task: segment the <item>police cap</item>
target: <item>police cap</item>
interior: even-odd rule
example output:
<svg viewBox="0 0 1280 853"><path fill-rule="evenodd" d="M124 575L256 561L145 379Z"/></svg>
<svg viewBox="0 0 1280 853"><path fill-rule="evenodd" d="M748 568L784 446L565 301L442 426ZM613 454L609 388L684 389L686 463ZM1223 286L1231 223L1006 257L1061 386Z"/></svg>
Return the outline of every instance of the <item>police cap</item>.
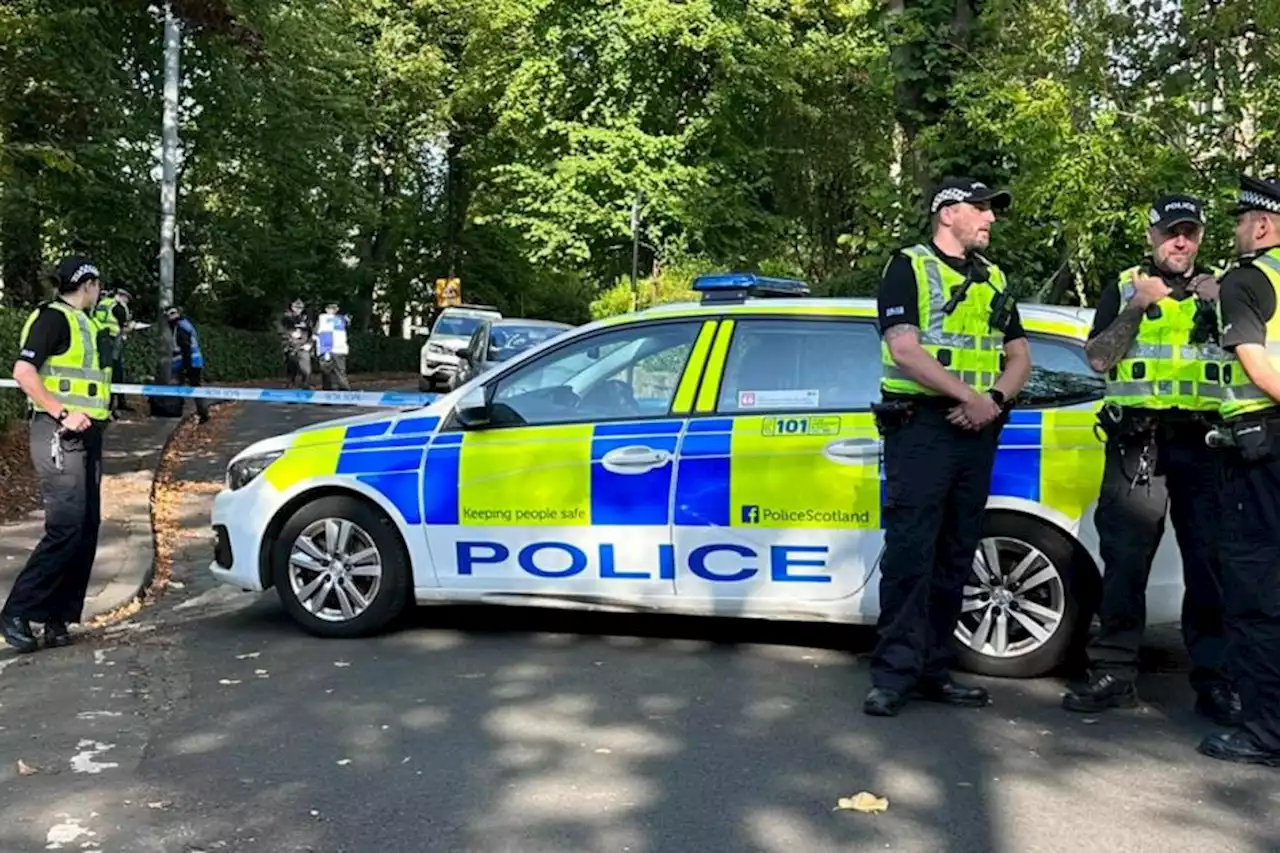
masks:
<svg viewBox="0 0 1280 853"><path fill-rule="evenodd" d="M935 214L945 206L958 203L970 203L975 204L989 202L995 210L1008 209L1012 200L1011 195L1008 191L991 188L985 183L968 178L950 178L943 181L934 189L930 204L930 215Z"/></svg>
<svg viewBox="0 0 1280 853"><path fill-rule="evenodd" d="M1256 179L1243 174L1240 179L1240 190L1238 202L1230 211L1231 215L1238 216L1249 211L1262 211L1276 214L1280 214L1280 181Z"/></svg>
<svg viewBox="0 0 1280 853"><path fill-rule="evenodd" d="M1187 195L1171 194L1161 196L1155 200L1148 212L1148 223L1152 227L1166 232L1177 224L1188 222L1203 226L1205 222L1204 205L1201 200Z"/></svg>
<svg viewBox="0 0 1280 853"><path fill-rule="evenodd" d="M57 266L56 273L59 292L68 293L75 291L86 281L92 279L100 279L100 272L86 257L79 255L70 255L62 259Z"/></svg>

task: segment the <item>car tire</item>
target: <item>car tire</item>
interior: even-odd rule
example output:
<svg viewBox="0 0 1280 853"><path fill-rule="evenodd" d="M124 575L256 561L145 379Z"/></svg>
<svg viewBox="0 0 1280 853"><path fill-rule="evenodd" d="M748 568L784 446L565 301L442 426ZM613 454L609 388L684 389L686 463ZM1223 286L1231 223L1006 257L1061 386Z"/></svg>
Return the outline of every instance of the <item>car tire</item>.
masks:
<svg viewBox="0 0 1280 853"><path fill-rule="evenodd" d="M1071 662L1086 639L1096 600L1097 576L1092 565L1079 558L1071 540L1059 529L1047 523L1015 512L988 512L974 566L966 582L965 607L953 636L960 667L975 674L1011 678L1032 678L1046 675ZM979 575L979 566L986 567L994 550L1001 574L990 581ZM986 639L978 649L974 646L985 630ZM1037 625L1041 636L1028 629L1028 624ZM1048 619L1050 612L1058 615L1056 620Z"/></svg>
<svg viewBox="0 0 1280 853"><path fill-rule="evenodd" d="M333 495L315 500L300 507L282 527L274 547L272 566L274 586L286 612L308 633L325 638L350 638L370 636L382 630L407 608L413 582L410 561L400 534L393 522L378 508L355 496ZM319 568L333 565L333 556L358 559L349 565L338 563L344 574L335 578ZM361 556L372 548L376 551L375 557ZM337 532L336 541L329 541L330 534ZM346 529L346 542L342 541L342 530Z"/></svg>

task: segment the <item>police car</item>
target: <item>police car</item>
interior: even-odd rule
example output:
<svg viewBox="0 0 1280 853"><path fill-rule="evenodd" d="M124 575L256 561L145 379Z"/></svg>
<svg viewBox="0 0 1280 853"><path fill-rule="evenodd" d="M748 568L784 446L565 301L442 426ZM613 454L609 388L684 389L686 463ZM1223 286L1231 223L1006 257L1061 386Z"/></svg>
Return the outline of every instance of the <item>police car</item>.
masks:
<svg viewBox="0 0 1280 853"><path fill-rule="evenodd" d="M374 634L412 602L468 602L874 624L878 613L878 565L882 550L880 444L869 406L879 398L880 348L874 300L810 298L801 284L728 274L698 280L701 302L667 305L582 326L521 354L419 410L379 413L332 421L256 443L233 459L213 510L216 578L245 590L275 589L288 612L306 631L329 638ZM984 674L1029 677L1053 670L1085 636L1098 594L1101 565L1092 517L1103 466L1102 444L1093 428L1103 388L1084 355L1090 310L1025 304L1020 308L1036 368L1002 435L983 532L955 634L964 667ZM1149 591L1149 622L1176 622L1182 589L1177 552L1169 532L1153 569Z"/></svg>

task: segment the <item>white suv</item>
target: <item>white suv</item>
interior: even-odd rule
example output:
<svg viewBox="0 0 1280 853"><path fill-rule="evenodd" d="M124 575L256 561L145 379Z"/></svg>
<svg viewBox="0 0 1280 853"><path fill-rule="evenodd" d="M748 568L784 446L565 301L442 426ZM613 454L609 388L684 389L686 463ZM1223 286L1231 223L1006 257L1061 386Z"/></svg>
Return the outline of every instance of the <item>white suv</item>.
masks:
<svg viewBox="0 0 1280 853"><path fill-rule="evenodd" d="M428 339L420 350L420 368L419 391L430 392L439 389L448 390L457 376L460 365L459 353L466 350L474 331L483 319L501 319L502 315L497 309L489 306L452 306L444 309L436 319Z"/></svg>

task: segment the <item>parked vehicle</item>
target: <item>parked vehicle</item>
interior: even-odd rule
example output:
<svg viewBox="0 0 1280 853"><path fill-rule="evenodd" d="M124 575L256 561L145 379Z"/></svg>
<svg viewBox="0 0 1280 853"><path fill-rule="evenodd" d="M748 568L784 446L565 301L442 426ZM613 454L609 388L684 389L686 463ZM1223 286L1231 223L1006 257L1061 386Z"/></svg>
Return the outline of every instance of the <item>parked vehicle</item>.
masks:
<svg viewBox="0 0 1280 853"><path fill-rule="evenodd" d="M419 390L423 392L446 390L452 386L461 362L458 354L466 349L476 328L485 320L500 319L502 315L497 309L489 306L463 305L444 308L435 320L427 340L420 350Z"/></svg>
<svg viewBox="0 0 1280 853"><path fill-rule="evenodd" d="M307 632L348 638L378 631L411 602L474 602L874 624L878 615L878 566L882 551L880 441L869 406L880 397L880 342L873 299L759 298L746 286L739 295L707 291L702 302L661 306L575 328L496 365L425 408L334 421L259 442L235 457L212 514L217 544L212 573L227 583L252 591L275 587L287 611ZM1049 672L1085 639L1096 604L1102 567L1093 520L1105 452L1094 427L1104 388L1083 354L1092 311L1024 303L1020 309L1032 352L1033 374L1001 437L984 528L955 635L964 667L979 673L1027 678ZM1171 528L1157 553L1147 594L1149 623L1177 622L1182 594L1180 559Z"/></svg>
<svg viewBox="0 0 1280 853"><path fill-rule="evenodd" d="M535 346L553 338L574 327L568 324L542 320L512 318L484 319L473 334L467 348L460 353L459 371L451 387L456 387Z"/></svg>

